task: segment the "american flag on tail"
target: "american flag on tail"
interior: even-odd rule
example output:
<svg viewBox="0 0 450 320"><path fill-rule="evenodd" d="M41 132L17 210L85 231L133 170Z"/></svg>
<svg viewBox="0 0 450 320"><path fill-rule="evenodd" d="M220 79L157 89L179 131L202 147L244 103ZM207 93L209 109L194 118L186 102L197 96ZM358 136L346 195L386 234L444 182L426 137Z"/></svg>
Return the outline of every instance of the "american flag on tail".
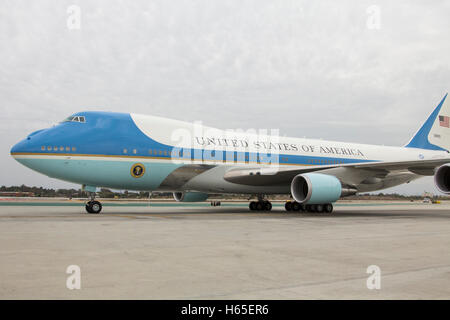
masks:
<svg viewBox="0 0 450 320"><path fill-rule="evenodd" d="M450 128L450 118L447 116L439 116L439 122L440 126Z"/></svg>

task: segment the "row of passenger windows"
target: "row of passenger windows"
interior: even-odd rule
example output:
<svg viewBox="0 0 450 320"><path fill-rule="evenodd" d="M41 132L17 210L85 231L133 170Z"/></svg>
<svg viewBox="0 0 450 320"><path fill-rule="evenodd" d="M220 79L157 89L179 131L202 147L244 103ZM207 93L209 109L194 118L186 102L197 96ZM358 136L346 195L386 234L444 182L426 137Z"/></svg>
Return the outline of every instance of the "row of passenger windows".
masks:
<svg viewBox="0 0 450 320"><path fill-rule="evenodd" d="M77 147L62 146L41 146L42 151L58 151L75 152ZM342 160L315 159L310 159L307 163L314 164L341 164L346 163ZM170 156L171 152L164 150L155 150L149 149L148 152L150 155L159 156ZM229 154L223 159L219 159L224 161L229 160L236 161L240 161L244 160L243 157L239 157L236 153L230 157ZM260 155L252 159L258 162L264 161L264 156ZM288 162L289 159L286 157L281 157L281 162ZM179 150L178 155L180 158L183 157L183 150ZM210 154L212 158L215 157L215 151L213 150ZM245 156L245 161L248 162L249 160L249 156L247 153ZM133 154L137 154L137 149L132 149L131 152ZM123 151L124 154L128 154L128 149L124 148ZM270 161L272 156L268 155L266 160ZM189 158L189 149L187 155Z"/></svg>
<svg viewBox="0 0 450 320"><path fill-rule="evenodd" d="M148 152L149 155L160 156L172 156L174 155L179 157L183 157L183 150L179 150L177 154L172 151L163 150L149 149ZM224 160L244 160L244 157L240 156L239 157L236 153L232 154L223 152L222 158L219 160L223 160L223 156L226 155ZM215 149L210 152L204 153L202 151L202 155L204 155L213 160L215 159L213 159L216 155ZM185 157L190 157L191 152L190 150L186 150ZM132 154L137 154L137 149L132 149ZM259 160L263 160L264 156L260 155L259 154L258 159ZM245 156L245 160L247 161L249 160L249 156L247 153ZM126 154L128 153L128 149L123 149L123 153ZM268 154L267 159L269 160L272 158ZM196 153L197 152L193 152L195 157Z"/></svg>
<svg viewBox="0 0 450 320"><path fill-rule="evenodd" d="M158 155L162 156L162 155L166 156L171 155L171 152L170 152L166 150L155 150L149 149L148 153L151 155ZM130 153L135 154L137 154L137 149L132 149ZM129 150L125 148L123 151L124 154L128 154L129 152ZM182 156L182 151L181 152L180 150L179 155Z"/></svg>
<svg viewBox="0 0 450 320"><path fill-rule="evenodd" d="M346 162L343 160L316 159L309 159L307 163L314 164L342 164ZM173 152L165 150L149 149L148 152L149 155L160 156L171 156ZM231 157L229 152L225 157L225 159L219 159L225 161L225 160L240 161L244 160L244 157L239 156L235 153ZM260 155L251 159L260 162L265 160L269 161L273 159L270 154L266 156ZM215 152L214 150L209 153L207 153L208 157L210 155L213 159L215 156ZM286 157L281 157L280 160L282 162L289 162L289 159ZM181 158L183 157L183 150L179 150L177 156ZM132 149L130 153L137 154L137 149ZM249 161L249 156L248 154L245 155L245 162ZM128 149L123 149L123 154L128 154ZM186 156L189 157L189 150L187 150ZM224 155L226 154L224 151Z"/></svg>
<svg viewBox="0 0 450 320"><path fill-rule="evenodd" d="M48 151L63 151L70 152L70 151L74 152L76 151L76 147L72 147L66 146L67 147L61 146L41 146L41 150L43 151L47 150Z"/></svg>
<svg viewBox="0 0 450 320"><path fill-rule="evenodd" d="M342 164L346 162L343 160L337 160L319 159L310 159L308 162L312 164Z"/></svg>

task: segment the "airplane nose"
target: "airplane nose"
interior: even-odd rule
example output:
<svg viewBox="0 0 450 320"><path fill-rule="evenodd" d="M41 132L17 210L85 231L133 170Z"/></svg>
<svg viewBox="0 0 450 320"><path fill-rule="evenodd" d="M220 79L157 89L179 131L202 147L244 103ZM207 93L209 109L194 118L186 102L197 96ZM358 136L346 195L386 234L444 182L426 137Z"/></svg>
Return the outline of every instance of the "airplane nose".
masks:
<svg viewBox="0 0 450 320"><path fill-rule="evenodd" d="M15 156L14 155L14 154L28 152L34 151L33 149L34 146L32 142L32 139L29 135L28 137L20 141L13 146L12 147L10 151L11 155Z"/></svg>
<svg viewBox="0 0 450 320"><path fill-rule="evenodd" d="M48 135L46 134L51 130L47 129L43 129L32 132L26 138L20 141L11 147L10 151L11 155L17 159L14 155L20 155L24 153L37 153L41 152L46 144L43 142L49 143Z"/></svg>
<svg viewBox="0 0 450 320"><path fill-rule="evenodd" d="M10 151L11 155L13 155L20 152L24 152L25 147L24 149L25 141L27 140L23 140L17 143L12 147Z"/></svg>
<svg viewBox="0 0 450 320"><path fill-rule="evenodd" d="M17 144L16 144L10 149L10 153L11 155L17 152Z"/></svg>

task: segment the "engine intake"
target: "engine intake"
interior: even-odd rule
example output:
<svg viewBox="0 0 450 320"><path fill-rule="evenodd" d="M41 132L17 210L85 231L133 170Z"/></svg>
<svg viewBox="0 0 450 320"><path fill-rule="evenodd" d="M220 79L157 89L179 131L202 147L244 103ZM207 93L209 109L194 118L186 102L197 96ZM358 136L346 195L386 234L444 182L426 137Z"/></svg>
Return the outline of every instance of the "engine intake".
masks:
<svg viewBox="0 0 450 320"><path fill-rule="evenodd" d="M178 202L199 202L204 201L208 198L208 194L207 193L195 192L173 192L174 199Z"/></svg>
<svg viewBox="0 0 450 320"><path fill-rule="evenodd" d="M439 191L446 194L450 194L450 164L446 164L441 166L435 171L434 178L434 180L435 184Z"/></svg>
<svg viewBox="0 0 450 320"><path fill-rule="evenodd" d="M340 181L335 177L330 175L314 173L309 173L305 174L300 174L294 177L291 183L291 194L296 202L304 204L318 204L331 203L336 201L340 198L343 191Z"/></svg>

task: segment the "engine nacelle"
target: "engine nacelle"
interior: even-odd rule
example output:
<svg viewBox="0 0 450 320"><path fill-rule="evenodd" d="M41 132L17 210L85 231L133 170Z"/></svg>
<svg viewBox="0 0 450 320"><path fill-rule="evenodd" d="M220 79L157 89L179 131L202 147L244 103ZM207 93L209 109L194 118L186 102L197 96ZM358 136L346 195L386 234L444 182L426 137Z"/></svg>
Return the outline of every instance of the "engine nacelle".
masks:
<svg viewBox="0 0 450 320"><path fill-rule="evenodd" d="M208 194L207 193L195 192L173 192L174 199L178 202L199 202L204 201L208 198Z"/></svg>
<svg viewBox="0 0 450 320"><path fill-rule="evenodd" d="M315 173L307 173L295 176L291 183L291 193L295 201L302 204L322 204L335 202L340 198L343 190L340 181L335 177L330 175Z"/></svg>
<svg viewBox="0 0 450 320"><path fill-rule="evenodd" d="M439 191L446 194L450 194L450 164L446 164L441 166L435 171L434 178L434 180L435 184Z"/></svg>

